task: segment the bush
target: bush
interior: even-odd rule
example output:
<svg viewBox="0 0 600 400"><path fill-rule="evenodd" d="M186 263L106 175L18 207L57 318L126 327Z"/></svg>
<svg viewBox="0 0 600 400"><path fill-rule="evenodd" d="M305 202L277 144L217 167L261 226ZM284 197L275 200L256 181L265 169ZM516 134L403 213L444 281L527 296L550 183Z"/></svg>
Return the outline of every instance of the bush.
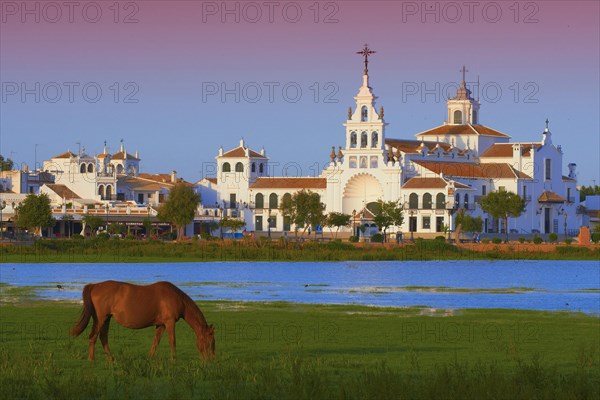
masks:
<svg viewBox="0 0 600 400"><path fill-rule="evenodd" d="M593 232L591 235L591 239L593 243L598 243L600 240L600 232Z"/></svg>
<svg viewBox="0 0 600 400"><path fill-rule="evenodd" d="M497 244L498 244L502 243L502 239L498 237L494 237L493 239L492 237L492 243Z"/></svg>
<svg viewBox="0 0 600 400"><path fill-rule="evenodd" d="M435 239L437 241L445 242L446 240L446 238L445 237L440 235L441 236L436 236Z"/></svg>
<svg viewBox="0 0 600 400"><path fill-rule="evenodd" d="M573 239L571 238L566 238L564 242L566 243L564 244L570 245L573 241Z"/></svg>
<svg viewBox="0 0 600 400"><path fill-rule="evenodd" d="M382 243L383 241L383 235L379 233L378 233L371 235L371 242L378 243Z"/></svg>
<svg viewBox="0 0 600 400"><path fill-rule="evenodd" d="M489 238L482 238L481 241L481 243L486 244L488 244L490 242Z"/></svg>
<svg viewBox="0 0 600 400"><path fill-rule="evenodd" d="M109 237L108 233L104 232L101 232L97 234L96 239L99 240L108 240L109 238Z"/></svg>
<svg viewBox="0 0 600 400"><path fill-rule="evenodd" d="M359 241L359 237L357 236L350 236L349 239L350 242L354 242L354 243Z"/></svg>
<svg viewBox="0 0 600 400"><path fill-rule="evenodd" d="M525 243L525 238L523 237L519 237L518 239L519 243Z"/></svg>
<svg viewBox="0 0 600 400"><path fill-rule="evenodd" d="M552 243L556 242L556 241L558 237L556 233L553 232L549 234L549 241Z"/></svg>
<svg viewBox="0 0 600 400"><path fill-rule="evenodd" d="M533 240L533 243L537 244L541 244L543 242L542 238L536 235Z"/></svg>

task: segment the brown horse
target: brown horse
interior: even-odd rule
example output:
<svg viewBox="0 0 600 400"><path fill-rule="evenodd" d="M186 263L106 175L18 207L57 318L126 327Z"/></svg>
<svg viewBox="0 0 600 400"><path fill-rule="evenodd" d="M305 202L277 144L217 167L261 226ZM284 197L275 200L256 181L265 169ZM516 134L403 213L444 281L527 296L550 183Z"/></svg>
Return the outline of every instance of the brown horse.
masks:
<svg viewBox="0 0 600 400"><path fill-rule="evenodd" d="M214 358L215 352L214 325L208 325L202 312L193 300L186 294L174 285L168 282L159 282L146 286L142 286L116 281L107 281L98 283L86 285L83 290L83 310L79 320L70 331L71 336L78 336L85 330L91 317L93 321L93 326L89 338L89 360L94 360L95 342L99 336L105 352L112 360L111 354L108 344L108 333L111 316L124 327L138 329L155 326L155 334L150 353L152 358L166 328L169 339L172 359L175 357L175 323L182 317L194 331L197 337L197 348L204 358Z"/></svg>

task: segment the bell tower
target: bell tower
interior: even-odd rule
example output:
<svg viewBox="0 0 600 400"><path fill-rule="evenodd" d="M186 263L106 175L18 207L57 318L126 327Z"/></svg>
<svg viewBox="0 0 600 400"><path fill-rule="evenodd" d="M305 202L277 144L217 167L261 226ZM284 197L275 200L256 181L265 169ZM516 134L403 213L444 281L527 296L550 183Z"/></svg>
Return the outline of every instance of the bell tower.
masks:
<svg viewBox="0 0 600 400"><path fill-rule="evenodd" d="M385 126L383 106L378 112L375 107L375 101L377 98L373 93L372 89L369 85L369 73L368 68L369 56L376 53L366 45L364 49L356 53L364 57L364 67L362 84L357 95L354 97L356 105L353 110L351 106L348 111L348 118L344 125L346 128L346 139L345 154L350 155L367 153L374 154L381 154L384 148L384 130Z"/></svg>
<svg viewBox="0 0 600 400"><path fill-rule="evenodd" d="M479 109L480 105L479 101L472 98L470 90L466 86L466 72L468 71L464 65L461 70L462 74L462 81L460 86L458 89L455 97L448 100L447 105L447 118L448 124L457 125L464 125L466 124L475 125L479 124Z"/></svg>

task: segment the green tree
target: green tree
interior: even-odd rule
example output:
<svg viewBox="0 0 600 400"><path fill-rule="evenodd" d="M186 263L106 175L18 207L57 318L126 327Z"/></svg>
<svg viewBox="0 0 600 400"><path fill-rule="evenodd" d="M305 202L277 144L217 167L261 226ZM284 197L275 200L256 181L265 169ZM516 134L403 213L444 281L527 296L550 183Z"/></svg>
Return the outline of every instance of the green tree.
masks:
<svg viewBox="0 0 600 400"><path fill-rule="evenodd" d="M111 234L123 234L125 231L126 230L125 225L118 223L111 223L108 228L108 232Z"/></svg>
<svg viewBox="0 0 600 400"><path fill-rule="evenodd" d="M177 230L177 240L183 239L184 233L184 228L193 221L200 199L200 195L191 187L183 183L179 183L170 189L168 197L164 204L158 208L158 218L162 221L169 221L175 225Z"/></svg>
<svg viewBox="0 0 600 400"><path fill-rule="evenodd" d="M525 202L523 198L513 192L503 191L499 191L495 192L492 192L482 197L480 205L482 210L497 219L501 218L504 220L505 234L505 240L508 241L508 218L511 217L517 218L521 215L525 207Z"/></svg>
<svg viewBox="0 0 600 400"><path fill-rule="evenodd" d="M226 216L221 219L220 223L221 229L229 229L232 234L239 229L245 227L246 223L242 219L234 218L227 216Z"/></svg>
<svg viewBox="0 0 600 400"><path fill-rule="evenodd" d="M99 227L103 226L105 222L104 221L100 216L94 215L88 213L84 217L82 221L83 221L85 225L89 226L91 231L92 235L97 234Z"/></svg>
<svg viewBox="0 0 600 400"><path fill-rule="evenodd" d="M456 225L461 225L461 230L465 232L469 232L472 234L475 232L481 232L483 228L483 220L479 217L473 217L470 215L465 213L464 209L460 209L457 213L455 220Z"/></svg>
<svg viewBox="0 0 600 400"><path fill-rule="evenodd" d="M68 237L70 238L72 234L73 226L73 222L74 218L72 214L64 214L61 218L61 220L65 221L65 225L68 227Z"/></svg>
<svg viewBox="0 0 600 400"><path fill-rule="evenodd" d="M18 227L31 229L36 236L42 236L42 229L54 226L56 221L52 218L52 214L49 197L45 194L37 195L33 194L29 194L21 204L17 208L17 215L16 224Z"/></svg>
<svg viewBox="0 0 600 400"><path fill-rule="evenodd" d="M9 158L7 158L5 159L1 154L0 157L0 170L3 171L8 171L12 170L14 166L14 162Z"/></svg>
<svg viewBox="0 0 600 400"><path fill-rule="evenodd" d="M336 239L340 228L350 225L351 215L346 214L338 212L330 212L325 219L325 225L329 227L332 231L334 227L337 228L335 234Z"/></svg>
<svg viewBox="0 0 600 400"><path fill-rule="evenodd" d="M600 186L597 185L593 186L589 185L591 186L581 186L580 191L580 201L584 201L587 196L592 195L600 195Z"/></svg>
<svg viewBox="0 0 600 400"><path fill-rule="evenodd" d="M280 203L280 208L284 216L289 216L291 221L295 225L296 235L299 227L304 227L303 234L311 226L313 230L316 225L323 224L325 219L324 212L325 206L321 201L318 193L303 189L292 196L291 197L285 196Z"/></svg>
<svg viewBox="0 0 600 400"><path fill-rule="evenodd" d="M152 221L149 217L145 217L142 222L143 225L145 229L146 235L146 240L148 240L152 234Z"/></svg>
<svg viewBox="0 0 600 400"><path fill-rule="evenodd" d="M401 226L404 220L402 206L399 201L388 201L378 200L377 206L372 208L375 212L374 222L379 228L383 230L384 236L384 240L388 239L386 233L388 228L392 226Z"/></svg>

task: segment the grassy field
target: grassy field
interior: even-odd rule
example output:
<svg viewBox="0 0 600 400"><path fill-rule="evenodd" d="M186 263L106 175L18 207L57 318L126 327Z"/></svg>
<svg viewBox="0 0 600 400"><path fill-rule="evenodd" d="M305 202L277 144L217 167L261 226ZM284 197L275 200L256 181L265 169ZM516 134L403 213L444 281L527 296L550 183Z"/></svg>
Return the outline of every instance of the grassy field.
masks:
<svg viewBox="0 0 600 400"><path fill-rule="evenodd" d="M436 310L416 308L385 308L350 306L328 306L279 303L199 302L209 322L216 325L217 360L206 364L198 358L191 329L181 320L177 325L177 361L169 359L168 341L164 338L154 361L147 358L153 334L153 329L132 331L111 323L110 340L115 362L106 361L98 342L96 362L87 362L87 331L79 338L68 338L67 331L78 318L80 306L75 304L36 301L19 301L0 306L0 385L3 399L127 398L132 399L232 398L362 398L484 398L531 399L542 398L597 399L600 395L600 318L579 314L505 310Z"/></svg>
<svg viewBox="0 0 600 400"><path fill-rule="evenodd" d="M344 261L348 260L371 261L394 260L464 260L501 259L538 260L570 259L577 260L596 260L600 258L600 248L592 249L574 246L558 246L554 252L536 252L531 250L531 245L522 245L516 244L507 251L492 249L488 251L477 251L434 240L417 240L414 245L386 247L376 244L358 247L346 242L337 241L324 243L306 242L302 244L282 241L202 241L176 242L90 239L63 240L40 240L29 246L20 246L8 245L0 246L0 262L21 263L120 262L249 261Z"/></svg>

